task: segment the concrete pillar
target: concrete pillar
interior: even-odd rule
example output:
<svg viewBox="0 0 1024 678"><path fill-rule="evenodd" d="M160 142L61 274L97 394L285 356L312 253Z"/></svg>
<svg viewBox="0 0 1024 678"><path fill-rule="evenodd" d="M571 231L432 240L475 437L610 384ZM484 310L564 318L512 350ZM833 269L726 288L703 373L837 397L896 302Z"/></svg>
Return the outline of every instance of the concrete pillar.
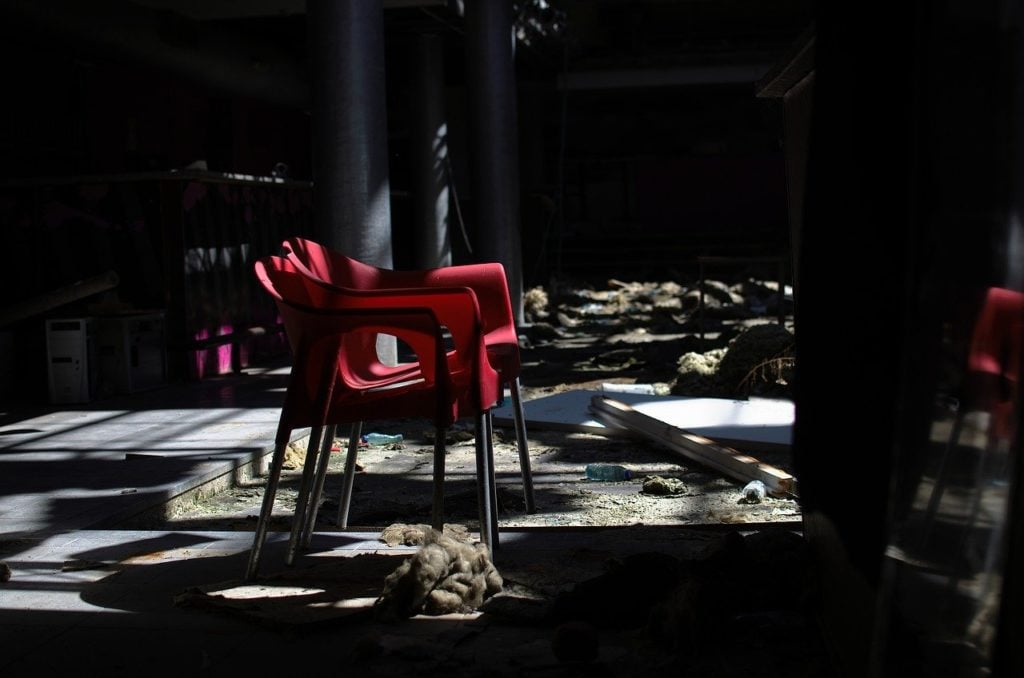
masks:
<svg viewBox="0 0 1024 678"><path fill-rule="evenodd" d="M364 262L388 268L392 266L390 199L388 164L383 6L381 0L360 0L356 2L338 2L334 0L307 0L307 15L311 72L314 229L317 237L326 244Z"/></svg>
<svg viewBox="0 0 1024 678"><path fill-rule="evenodd" d="M313 189L314 227L315 237L325 244L363 262L386 268L393 267L391 230L383 11L382 0L337 1L333 0L307 0L307 15L311 72ZM397 342L393 336L378 335L377 352L384 364L397 363Z"/></svg>
<svg viewBox="0 0 1024 678"><path fill-rule="evenodd" d="M430 268L452 265L452 257L449 230L449 192L446 168L448 158L447 121L444 104L445 84L444 75L443 42L438 35L422 35L417 38L413 51L412 109L413 113L412 148L414 187L415 267Z"/></svg>
<svg viewBox="0 0 1024 678"><path fill-rule="evenodd" d="M794 302L797 303L801 236L803 220L807 159L813 98L813 84L814 74L812 71L783 95L786 152L785 157L787 177L787 189L789 208L790 250L792 264Z"/></svg>
<svg viewBox="0 0 1024 678"><path fill-rule="evenodd" d="M472 189L475 229L475 254L478 261L500 261L506 269L517 325L523 322L520 205L514 51L513 9L511 0L489 0L485 2L468 2L465 6L467 58L467 84L469 95Z"/></svg>

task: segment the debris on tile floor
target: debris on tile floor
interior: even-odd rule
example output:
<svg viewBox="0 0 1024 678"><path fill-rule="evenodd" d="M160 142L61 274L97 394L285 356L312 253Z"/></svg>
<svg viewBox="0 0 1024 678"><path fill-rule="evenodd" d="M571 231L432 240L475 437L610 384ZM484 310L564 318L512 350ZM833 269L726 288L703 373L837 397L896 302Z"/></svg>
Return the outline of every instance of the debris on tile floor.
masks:
<svg viewBox="0 0 1024 678"><path fill-rule="evenodd" d="M610 424L602 420L592 406L595 397L607 397L628 405L637 411L677 427L737 448L783 448L791 445L794 419L794 408L792 400L760 398L739 399L731 398L672 396L640 391L630 392L620 390L617 384L601 384L600 388L565 390L526 401L523 407L528 428L588 433L609 436L627 435L628 429ZM507 402L493 411L495 425L510 427L513 423L512 403ZM650 386L645 384L629 386Z"/></svg>
<svg viewBox="0 0 1024 678"><path fill-rule="evenodd" d="M620 401L604 396L595 396L592 400L591 407L603 421L612 426L617 426L652 440L680 454L685 458L713 469L730 478L744 482L755 480L762 482L773 496L786 496L795 495L797 491L796 479L784 470L768 465L756 458L679 427L670 424L662 419L645 414Z"/></svg>
<svg viewBox="0 0 1024 678"><path fill-rule="evenodd" d="M488 547L481 543L469 543L453 538L433 529L425 529L423 544L416 553L385 578L383 591L375 606L378 617L385 620L394 620L410 617L420 613L433 615L470 612L480 607L485 599L502 590L502 578L490 560Z"/></svg>
<svg viewBox="0 0 1024 678"><path fill-rule="evenodd" d="M625 389L613 397L672 424L753 454L760 462L792 473L789 450L793 413L785 377L738 393L738 386L716 376L713 387L686 393L677 363L683 355L713 351L776 356L791 347L791 331L774 317L778 303L792 303L773 283L741 278L731 284L706 280L707 306L699 324L694 316L696 285L681 282L638 283L608 280L606 288L554 281L544 293L532 293L529 323L523 327L521 376L538 510L533 514L523 513L518 457L506 405L496 411L496 464L500 528L582 525L675 524L800 522L799 506L793 498L771 497L759 504L740 504L743 484L697 462L681 458L659 442L615 435L600 420L577 430L549 428L530 418L545 402L573 396L583 417L597 420L589 408L593 393ZM402 436L402 443L360 447L349 525L377 530L395 522L428 522L434 429L422 421L377 421L375 431ZM141 528L252 530L261 500L263 479L258 477L196 502L179 502L166 516L139 516L123 526ZM461 424L447 434L446 519L469 524L475 519L474 436L471 428ZM332 530L347 441L339 437L331 463L317 530ZM271 530L286 527L293 509L301 464L283 474ZM590 463L616 463L628 469L633 477L627 482L587 482L583 469ZM642 490L649 475L684 482L688 492L656 494ZM611 351L627 353L629 366L601 356ZM554 325L559 314L574 320L568 325ZM733 360L746 366L752 359ZM775 299L764 309L764 299Z"/></svg>
<svg viewBox="0 0 1024 678"><path fill-rule="evenodd" d="M358 625L358 632L338 634L339 654L360 665L360 675L438 675L475 676L568 675L647 676L671 670L672 675L703 676L761 675L807 677L824 675L828 657L807 605L812 583L805 541L797 532L779 528L748 532L729 530L715 533L643 528L637 530L600 532L559 549L530 549L515 542L502 551L491 582L502 582L477 603L458 610L424 608L416 614L380 614L388 608L389 586L441 538L473 551L475 546L436 534L414 554L365 553L356 556L315 558L316 564L265 577L252 584L228 583L187 590L177 597L177 605L236 615L292 634L329 633L336 627ZM429 640L417 624L431 620L445 621ZM416 588L419 598L430 593L425 586Z"/></svg>
<svg viewBox="0 0 1024 678"><path fill-rule="evenodd" d="M499 529L587 526L746 524L800 523L800 507L795 497L769 496L761 504L741 504L743 483L648 440L546 430L529 430L531 463L537 509L532 515L525 512L516 443L513 433L498 428L495 449ZM412 523L431 521L433 433L425 422L397 420L389 422L386 430L404 433L403 444L360 448L349 519L351 529L380 530L395 522ZM258 477L196 502L182 502L171 515L142 516L122 524L124 528L231 531L252 531L261 506L264 478ZM446 454L445 521L476 527L475 445L470 431L467 440L450 441ZM345 452L331 454L315 530L328 532L337 530L335 523L342 484ZM300 469L283 471L270 530L289 530L301 477ZM618 464L631 472L628 480L588 480L585 469L592 463ZM756 457L764 463L782 469L790 468L788 450L767 450ZM683 484L687 491L656 493L648 480L656 475L662 484ZM347 450L347 441L340 438L338 447Z"/></svg>
<svg viewBox="0 0 1024 678"><path fill-rule="evenodd" d="M382 619L373 612L383 596L386 579L413 562L406 544L427 548L415 526L430 519L433 430L422 421L375 421L376 431L402 436L402 443L361 447L349 525L381 534L381 551L346 557L332 553L302 560L303 565L248 583L220 582L182 592L177 603L231 614L292 633L330 632L339 625L359 630L338 635L338 653L362 675L531 676L767 675L800 678L826 675L827 656L806 602L815 582L807 566L799 504L794 498L767 495L761 503L745 503L744 483L645 439L527 425L538 512L525 514L514 434L498 425L495 452L500 528L505 542L492 562L503 585L472 611ZM571 391L612 392L616 383L626 386L620 398L677 396L750 402L750 395L783 400L791 396L790 330L752 311L740 284L709 305L698 337L693 290L679 285L609 282L607 290L578 289L531 295L532 317L523 334L523 398L527 402ZM169 529L252 530L260 505L262 479L256 478L216 497L182 508L158 524ZM447 437L445 518L466 531L445 531L458 542L477 528L473 431L457 426ZM342 438L330 458L330 471L316 531L332 532L347 441ZM299 480L298 470L284 473L270 530L288 530ZM744 337L767 348L729 372L732 383L717 373L724 358ZM626 481L587 481L584 467L596 462L622 465L632 473ZM757 446L757 459L785 471L793 471L788 444ZM682 368L685 356L716 353L705 374L691 379ZM538 549L523 546L554 538L558 548Z"/></svg>

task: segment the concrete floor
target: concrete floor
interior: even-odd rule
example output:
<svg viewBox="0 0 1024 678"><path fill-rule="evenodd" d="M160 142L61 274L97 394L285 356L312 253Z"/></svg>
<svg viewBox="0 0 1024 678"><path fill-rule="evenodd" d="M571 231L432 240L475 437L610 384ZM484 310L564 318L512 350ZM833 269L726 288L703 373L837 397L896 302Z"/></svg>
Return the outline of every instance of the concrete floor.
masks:
<svg viewBox="0 0 1024 678"><path fill-rule="evenodd" d="M343 656L337 632L300 637L244 619L175 605L175 597L191 588L241 579L251 544L251 532L128 531L113 529L123 519L159 506L192 489L226 476L270 453L288 368L280 366L197 383L181 384L88 404L5 411L0 418L0 556L10 569L10 580L0 585L0 672L4 675L122 675L241 671L265 675L269 669L341 662ZM375 534L316 535L311 552L343 556L386 550L402 556L416 550L411 547L385 548ZM264 559L266 573L283 569L285 534L271 533ZM464 619L420 622L403 632L416 636L418 628L461 625Z"/></svg>
<svg viewBox="0 0 1024 678"><path fill-rule="evenodd" d="M310 668L357 668L357 675L578 675L584 668L555 658L551 628L505 623L480 613L415 618L396 624L337 618L321 623L269 623L248 614L176 604L183 594L220 583L227 588L240 582L253 536L249 532L129 531L116 528L121 521L220 477L228 477L270 452L288 369L285 365L197 383L173 385L143 393L76 406L55 406L33 411L4 411L0 418L0 557L11 569L11 579L0 585L0 669L1 675L118 675L244 672L259 675ZM549 576L595 575L609 558L652 549L690 555L708 547L718 536L673 528L667 531L607 530L543 530L503 532L498 565ZM264 573L294 572L361 554L394 554L396 564L416 548L383 546L376 533L319 533L291 571L283 566L286 534L272 533L264 557ZM626 661L638 648L622 635L603 635L587 673ZM619 670L613 675L643 675Z"/></svg>

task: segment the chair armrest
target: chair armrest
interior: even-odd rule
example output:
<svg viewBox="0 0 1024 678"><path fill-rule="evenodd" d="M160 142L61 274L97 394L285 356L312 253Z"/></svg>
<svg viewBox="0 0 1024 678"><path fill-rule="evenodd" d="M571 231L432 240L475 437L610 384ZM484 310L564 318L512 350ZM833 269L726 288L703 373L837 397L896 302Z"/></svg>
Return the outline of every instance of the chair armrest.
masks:
<svg viewBox="0 0 1024 678"><path fill-rule="evenodd" d="M372 266L330 250L317 243L302 238L294 237L285 240L281 246L286 258L297 268L313 278L333 284L353 292L372 290L403 291L407 290L469 288L476 294L479 306L483 311L481 319L484 334L490 334L502 329L500 341L517 343L515 323L504 266L497 262L491 262L406 271L399 271Z"/></svg>
<svg viewBox="0 0 1024 678"><path fill-rule="evenodd" d="M508 328L511 336L516 336L514 316L511 306L510 295L504 268L499 262L461 265L418 271L389 271L381 277L381 281L391 287L421 287L426 286L432 289L440 289L456 287L469 287L474 291L483 314L482 320L484 332L489 333L501 328Z"/></svg>
<svg viewBox="0 0 1024 678"><path fill-rule="evenodd" d="M482 328L480 307L474 292L468 287L434 288L396 288L369 290L357 290L342 288L320 280L308 279L308 285L317 286L331 296L330 306L354 310L370 310L383 313L397 309L429 309L439 324L449 331L456 349L448 354L445 374L457 382L463 374L475 390L474 397L475 404L492 400L493 384L498 383L498 375L488 360ZM382 328L382 333L393 334L408 342L422 363L426 351L436 350L436 345L428 345L423 338L412 335L403 336Z"/></svg>

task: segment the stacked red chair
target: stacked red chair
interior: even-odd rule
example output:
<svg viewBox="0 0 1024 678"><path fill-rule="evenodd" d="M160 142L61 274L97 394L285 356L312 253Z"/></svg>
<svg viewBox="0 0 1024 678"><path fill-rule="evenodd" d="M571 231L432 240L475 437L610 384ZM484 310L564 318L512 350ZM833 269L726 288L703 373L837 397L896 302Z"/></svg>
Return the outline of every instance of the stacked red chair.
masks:
<svg viewBox="0 0 1024 678"><path fill-rule="evenodd" d="M481 541L496 549L498 537L493 451L489 414L501 396L500 377L491 364L484 338L482 314L475 293L466 287L393 291L356 289L331 284L311 277L286 258L270 256L255 262L256 279L276 302L294 359L276 434L274 452L246 573L249 581L257 575L288 443L295 428L311 427L310 439L286 560L290 565L300 544L309 540L335 426L384 418L421 417L432 419L436 429L434 456L434 527L443 524L443 496L445 432L458 418L475 417L477 482ZM417 357L414 363L394 367L382 366L369 348L378 334L393 335L407 344ZM350 440L345 476L346 494L350 498L358 435ZM448 350L448 336L456 347Z"/></svg>
<svg viewBox="0 0 1024 678"><path fill-rule="evenodd" d="M499 395L499 404L503 401L505 385L509 388L517 442L526 513L534 513L535 504L526 428L520 386L521 361L518 338L507 280L503 266L495 262L405 271L398 271L371 266L309 239L294 237L286 240L282 245L283 254L298 268L314 279L330 284L351 289L385 291L392 294L422 294L427 291L471 289L476 296L481 314L481 326L487 359L502 385ZM397 374L403 367L387 367L376 361L375 345L368 342L362 347L373 374ZM460 322L458 318L442 311L439 317L443 325ZM344 528L347 502L343 500L340 507L338 524ZM491 425L489 416L486 422L489 430Z"/></svg>

